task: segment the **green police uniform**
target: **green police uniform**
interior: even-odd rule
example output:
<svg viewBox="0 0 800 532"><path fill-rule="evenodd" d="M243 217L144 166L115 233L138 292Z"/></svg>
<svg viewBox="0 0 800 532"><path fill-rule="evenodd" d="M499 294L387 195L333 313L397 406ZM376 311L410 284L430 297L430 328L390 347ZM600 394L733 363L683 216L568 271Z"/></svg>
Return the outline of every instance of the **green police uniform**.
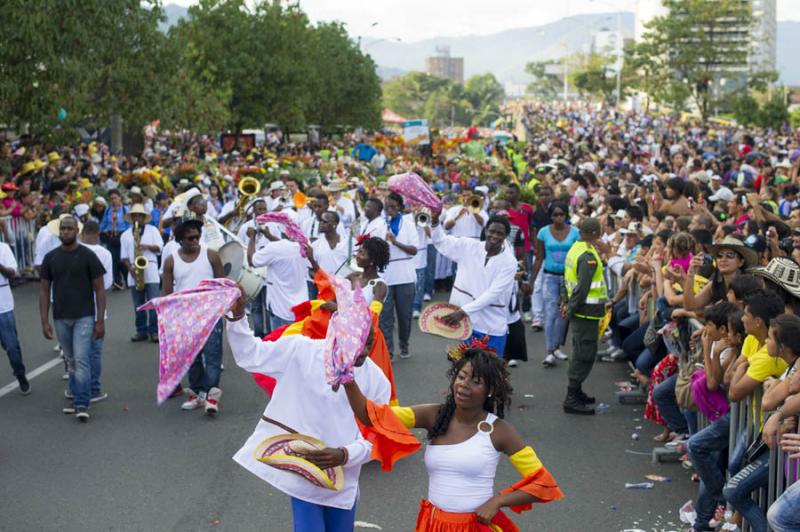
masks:
<svg viewBox="0 0 800 532"><path fill-rule="evenodd" d="M568 393L565 410L573 398L585 402L590 402L581 389L581 385L591 372L597 352L598 332L599 323L605 313L605 303L609 300L603 273L603 266L600 256L592 245L582 240L573 244L565 258L565 302L573 337L572 352L569 363L568 374L569 382ZM582 413L592 413L591 408Z"/></svg>

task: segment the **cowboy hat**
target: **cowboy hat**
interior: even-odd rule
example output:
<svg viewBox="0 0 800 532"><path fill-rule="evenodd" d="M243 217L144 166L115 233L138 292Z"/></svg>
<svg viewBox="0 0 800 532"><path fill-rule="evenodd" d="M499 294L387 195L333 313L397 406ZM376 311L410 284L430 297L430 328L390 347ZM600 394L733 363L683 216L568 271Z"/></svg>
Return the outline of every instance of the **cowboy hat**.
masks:
<svg viewBox="0 0 800 532"><path fill-rule="evenodd" d="M59 236L59 230L60 222L63 218L70 217L75 219L77 223L79 233L82 231L83 225L77 217L72 214L68 213L62 213L56 218L47 223L47 227L48 231L55 236Z"/></svg>
<svg viewBox="0 0 800 532"><path fill-rule="evenodd" d="M145 224L152 220L152 216L146 211L141 203L138 203L133 205L124 218L127 223L133 224L132 215L137 214L146 216L144 222Z"/></svg>
<svg viewBox="0 0 800 532"><path fill-rule="evenodd" d="M472 333L472 326L468 315L454 327L447 325L442 321L442 317L460 310L457 306L446 303L434 303L427 306L420 315L419 320L419 327L422 332L436 335L451 339L463 340L469 337Z"/></svg>
<svg viewBox="0 0 800 532"><path fill-rule="evenodd" d="M327 192L337 192L346 190L350 187L345 179L335 179L331 180L327 186L323 186L323 189Z"/></svg>
<svg viewBox="0 0 800 532"><path fill-rule="evenodd" d="M767 278L797 298L800 298L800 265L788 257L775 257L764 267L756 267L749 270L751 274Z"/></svg>
<svg viewBox="0 0 800 532"><path fill-rule="evenodd" d="M271 183L269 187L269 193L279 190L287 189L283 181L277 180Z"/></svg>
<svg viewBox="0 0 800 532"><path fill-rule="evenodd" d="M716 256L720 249L730 249L734 251L744 259L746 267L750 268L756 266L758 262L758 256L756 252L747 246L740 240L732 236L728 235L721 242L709 246L709 251Z"/></svg>
<svg viewBox="0 0 800 532"><path fill-rule="evenodd" d="M318 487L338 491L344 486L344 469L340 466L323 470L300 455L306 452L314 450L321 450L327 447L325 443L313 437L298 433L283 433L267 438L256 447L253 453L255 460L280 470L297 475Z"/></svg>

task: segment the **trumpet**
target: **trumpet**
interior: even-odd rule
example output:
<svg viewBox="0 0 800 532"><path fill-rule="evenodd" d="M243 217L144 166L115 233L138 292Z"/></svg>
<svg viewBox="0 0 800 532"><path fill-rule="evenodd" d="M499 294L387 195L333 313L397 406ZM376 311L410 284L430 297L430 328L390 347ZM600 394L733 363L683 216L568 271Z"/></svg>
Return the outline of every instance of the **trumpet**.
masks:
<svg viewBox="0 0 800 532"><path fill-rule="evenodd" d="M230 223L230 229L236 232L246 219L245 207L248 201L260 192L261 184L257 179L250 177L245 177L240 180L237 188L240 194L240 198L237 202L235 209L237 214Z"/></svg>
<svg viewBox="0 0 800 532"><path fill-rule="evenodd" d="M431 214L426 210L422 210L417 212L414 217L417 227L423 228L429 226L431 219Z"/></svg>
<svg viewBox="0 0 800 532"><path fill-rule="evenodd" d="M479 213L483 204L483 197L479 195L475 194L470 196L467 202L467 210L472 214Z"/></svg>

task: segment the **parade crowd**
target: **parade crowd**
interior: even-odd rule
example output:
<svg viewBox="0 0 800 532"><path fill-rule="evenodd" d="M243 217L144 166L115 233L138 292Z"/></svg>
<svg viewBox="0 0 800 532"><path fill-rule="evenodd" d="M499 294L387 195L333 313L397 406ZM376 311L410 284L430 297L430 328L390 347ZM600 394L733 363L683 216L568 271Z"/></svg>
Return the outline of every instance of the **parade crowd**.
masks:
<svg viewBox="0 0 800 532"><path fill-rule="evenodd" d="M387 433L409 454L419 445L407 429L425 428L429 497L421 503L417 530L518 530L500 508L520 511L564 496L531 447L503 417L512 398L511 375L518 364L567 365L563 413L592 416L597 401L584 386L595 363L628 363L629 377L615 385L625 397L646 402L645 418L663 428L653 445L673 451L698 482L691 531L748 525L755 532L800 530L797 421L800 409L800 241L800 131L752 129L575 104L528 104L515 108L525 139L500 140L481 130L442 132L425 151L388 132L293 142L273 132L261 144L221 147L214 137L149 131L142 154L116 157L100 142L55 147L25 138L0 142L0 337L22 394L31 392L15 322L13 284L38 278L42 334L64 355L67 413L84 422L108 395L101 385L107 290L131 292L130 342L162 342L155 310L139 310L144 303L200 287L205 280L227 277L241 284L244 294L223 318L212 324L183 384L170 389L182 408L220 416L224 335L239 367L264 378L271 399L257 428L233 459L291 497L295 530L353 530L360 466L377 456ZM411 342L416 321L443 332L469 322L470 336L450 353L449 393L441 405L412 405L414 398L396 397L391 366L411 357L447 355L421 352ZM352 316L352 329L363 338L352 381L335 390L325 383L325 329L336 314ZM389 175L416 173L444 204L442 208L424 208L388 185ZM269 468L252 454L267 441L291 447L313 465L300 475L286 471L298 463ZM505 454L521 476L520 482L497 494L493 487L499 454ZM371 307L372 317L359 316L349 299L336 298L348 288ZM525 335L541 334L544 353L529 353ZM435 317L425 309L438 300L453 306ZM775 498L753 497L770 486Z"/></svg>

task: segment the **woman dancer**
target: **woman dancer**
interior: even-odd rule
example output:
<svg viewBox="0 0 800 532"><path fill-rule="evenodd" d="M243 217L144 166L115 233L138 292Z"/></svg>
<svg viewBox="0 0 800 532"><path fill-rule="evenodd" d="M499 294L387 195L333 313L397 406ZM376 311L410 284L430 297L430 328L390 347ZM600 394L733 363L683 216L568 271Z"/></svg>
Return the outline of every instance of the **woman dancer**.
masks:
<svg viewBox="0 0 800 532"><path fill-rule="evenodd" d="M386 435L394 441L410 435L406 429L404 436L397 438L404 428L423 428L427 430L429 443L425 453L425 463L429 477L428 499L421 501L416 532L475 532L493 530L505 532L520 530L500 509L507 506L517 513L530 509L533 502L545 503L562 498L563 494L555 481L539 460L532 448L526 445L517 431L502 418L511 401L512 388L505 363L481 343L473 342L472 347L462 346L450 353L454 363L448 374L450 381L449 392L444 403L389 408L369 402L355 382L344 385L352 408L357 418L365 427L362 431L375 447L381 446L373 435ZM523 479L499 494L494 494L493 485L500 453L506 454Z"/></svg>
<svg viewBox="0 0 800 532"><path fill-rule="evenodd" d="M387 293L387 286L380 273L384 271L389 262L389 247L386 241L380 238L367 236L359 237L357 243L358 250L355 256L358 267L362 269L362 273L354 272L348 276L353 284L353 288L361 288L367 304L373 301L383 302Z"/></svg>

